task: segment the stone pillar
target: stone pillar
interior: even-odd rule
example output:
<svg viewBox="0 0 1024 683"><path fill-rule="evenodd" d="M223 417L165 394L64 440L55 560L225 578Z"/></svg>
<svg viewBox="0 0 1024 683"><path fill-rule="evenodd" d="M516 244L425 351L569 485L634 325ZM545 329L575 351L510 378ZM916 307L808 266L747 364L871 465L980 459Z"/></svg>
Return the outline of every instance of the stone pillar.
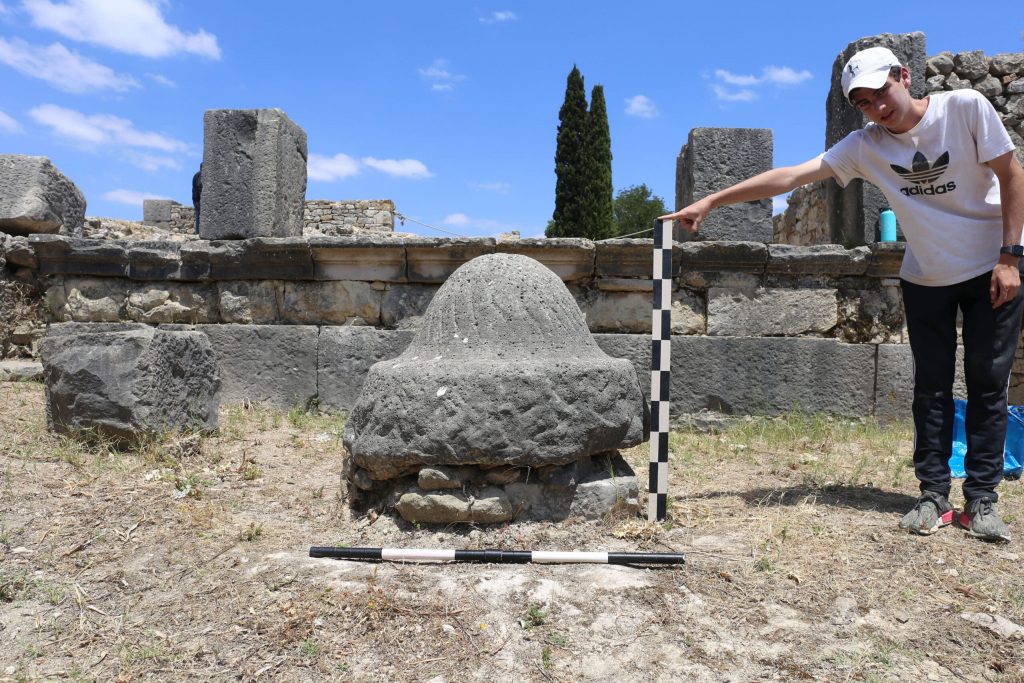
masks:
<svg viewBox="0 0 1024 683"><path fill-rule="evenodd" d="M252 110L207 110L204 117L203 189L201 198L200 235L203 239L242 239L256 237L289 237L302 235L308 153L306 133L279 109Z"/></svg>
<svg viewBox="0 0 1024 683"><path fill-rule="evenodd" d="M832 66L831 85L826 104L826 148L830 148L852 131L863 128L867 122L863 115L844 98L841 83L842 67L855 53L868 47L881 46L889 48L911 72L911 96L918 98L925 96L925 36L921 31L907 34L883 34L861 38L851 43L836 58ZM878 218L880 211L889 205L879 188L860 180L853 181L845 188L841 188L835 180L827 179L826 184L830 234L832 242L850 247L873 243L878 240Z"/></svg>
<svg viewBox="0 0 1024 683"><path fill-rule="evenodd" d="M145 199L143 202L143 223L147 225L159 225L169 223L171 219L172 206L177 202L171 200L159 199Z"/></svg>
<svg viewBox="0 0 1024 683"><path fill-rule="evenodd" d="M676 205L677 210L714 192L771 169L773 160L773 138L771 129L721 128L696 128L691 130L688 139L677 160ZM702 224L698 235L692 235L678 226L674 230L673 239L680 242L692 240L734 240L770 243L773 234L771 200L758 200L719 208L712 212Z"/></svg>

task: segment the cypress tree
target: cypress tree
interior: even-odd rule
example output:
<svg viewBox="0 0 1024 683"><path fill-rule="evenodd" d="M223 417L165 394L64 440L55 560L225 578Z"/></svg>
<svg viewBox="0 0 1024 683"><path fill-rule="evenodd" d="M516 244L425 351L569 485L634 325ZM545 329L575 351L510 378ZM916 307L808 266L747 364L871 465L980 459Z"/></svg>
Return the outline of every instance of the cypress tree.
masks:
<svg viewBox="0 0 1024 683"><path fill-rule="evenodd" d="M559 113L559 125L557 135L555 162L556 183L554 213L546 231L547 237L565 237L582 235L584 198L586 190L586 179L583 168L583 159L586 147L588 114L583 76L575 65L567 78L564 101Z"/></svg>
<svg viewBox="0 0 1024 683"><path fill-rule="evenodd" d="M603 87L596 84L592 90L590 108L587 118L587 146L585 154L586 182L586 190L583 195L585 221L585 236L594 240L609 238L615 235L613 212L612 157L609 125Z"/></svg>

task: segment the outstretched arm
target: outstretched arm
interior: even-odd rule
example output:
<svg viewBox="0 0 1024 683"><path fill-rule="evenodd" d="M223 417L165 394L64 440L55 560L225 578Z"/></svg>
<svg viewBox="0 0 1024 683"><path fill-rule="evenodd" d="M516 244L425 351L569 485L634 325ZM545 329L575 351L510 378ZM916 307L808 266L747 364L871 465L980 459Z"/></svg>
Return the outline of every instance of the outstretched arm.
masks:
<svg viewBox="0 0 1024 683"><path fill-rule="evenodd" d="M819 157L797 165L772 169L708 196L674 213L659 217L663 219L677 221L691 233L697 232L700 224L713 208L742 202L760 200L788 192L799 186L834 176L832 169Z"/></svg>
<svg viewBox="0 0 1024 683"><path fill-rule="evenodd" d="M1024 226L1024 171L1012 150L986 163L999 179L1001 207L1003 222L1003 245L1019 244ZM1020 289L1019 259L1002 253L993 271L990 288L990 297L993 308L997 308L1016 297Z"/></svg>

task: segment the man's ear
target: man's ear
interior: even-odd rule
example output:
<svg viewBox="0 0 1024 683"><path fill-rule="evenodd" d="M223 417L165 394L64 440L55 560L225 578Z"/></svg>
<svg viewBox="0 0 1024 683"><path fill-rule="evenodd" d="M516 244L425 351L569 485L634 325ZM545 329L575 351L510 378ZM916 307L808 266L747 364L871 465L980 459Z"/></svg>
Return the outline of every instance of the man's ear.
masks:
<svg viewBox="0 0 1024 683"><path fill-rule="evenodd" d="M909 70L905 65L901 69L901 81L904 86L909 89L911 82L911 76Z"/></svg>

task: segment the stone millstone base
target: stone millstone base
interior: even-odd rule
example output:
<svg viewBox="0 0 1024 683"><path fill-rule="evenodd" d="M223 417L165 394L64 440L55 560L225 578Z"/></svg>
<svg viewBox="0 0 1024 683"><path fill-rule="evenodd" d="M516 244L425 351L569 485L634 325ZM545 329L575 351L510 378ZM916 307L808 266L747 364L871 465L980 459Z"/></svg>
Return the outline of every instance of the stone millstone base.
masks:
<svg viewBox="0 0 1024 683"><path fill-rule="evenodd" d="M507 466L485 468L478 466L425 466L400 478L380 480L371 479L366 470L355 466L346 473L352 508L364 509L383 503L409 522L439 524L460 522L484 524L514 520L557 521L573 516L597 520L613 512L635 515L639 512L639 487L633 471L617 451L580 459L567 465L535 468Z"/></svg>

